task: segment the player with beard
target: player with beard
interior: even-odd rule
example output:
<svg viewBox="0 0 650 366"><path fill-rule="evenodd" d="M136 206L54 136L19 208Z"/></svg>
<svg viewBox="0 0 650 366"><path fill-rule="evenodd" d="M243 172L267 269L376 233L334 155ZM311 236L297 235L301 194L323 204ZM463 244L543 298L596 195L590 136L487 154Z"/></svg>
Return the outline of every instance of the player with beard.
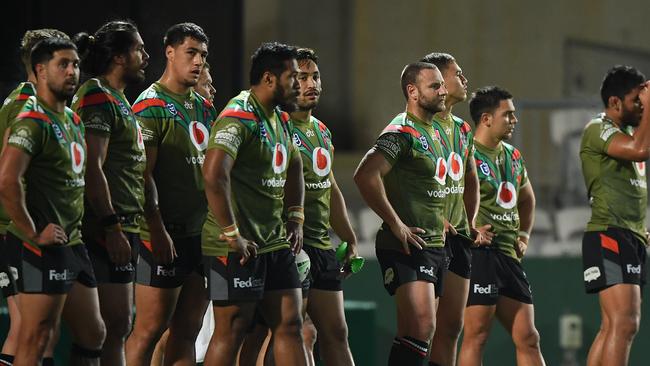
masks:
<svg viewBox="0 0 650 366"><path fill-rule="evenodd" d="M601 97L605 108L604 113L588 123L583 133L580 151L584 179L586 184L592 212L583 237L582 250L585 289L589 293L598 293L602 319L600 329L590 349L587 362L589 366L604 365L627 365L632 342L639 328L641 312L641 289L646 281L646 247L648 242L645 224L647 204L646 161L650 156L650 92L644 75L634 68L627 66L616 66L608 71L601 85Z"/></svg>
<svg viewBox="0 0 650 366"><path fill-rule="evenodd" d="M491 244L471 248L472 268L469 293L465 315L463 342L459 358L459 365L481 365L483 348L487 342L493 319L497 318L511 336L516 348L517 365L545 365L540 349L539 334L534 324L534 309L531 288L520 263L526 251L534 220L535 198L532 186L528 179L524 159L518 150L504 141L511 139L517 120L511 94L500 87L487 87L476 90L470 102L470 113L476 126L474 159L477 166L481 192L479 212L476 219L477 225L490 225L494 235Z"/></svg>
<svg viewBox="0 0 650 366"><path fill-rule="evenodd" d="M21 41L20 57L27 75L27 81L19 84L6 98L0 111L0 149L4 144L4 137L10 124L16 117L30 96L36 95L36 77L31 67L30 54L35 44L44 39L54 37L70 39L65 33L55 29L39 29L26 31ZM7 227L9 223L9 217L0 204L0 281L8 281L7 285L2 285L2 294L6 298L10 321L10 328L6 336L0 356L0 364L11 365L15 354L20 326L20 317L18 293L16 285L16 265L11 263L6 252L4 243ZM54 366L53 352L58 336L58 328L46 348L42 362L43 366Z"/></svg>
<svg viewBox="0 0 650 366"><path fill-rule="evenodd" d="M191 23L180 23L169 28L164 38L166 67L160 79L140 94L132 109L142 128L146 156L144 217L140 231L141 239L136 278L135 301L137 314L133 331L127 340L126 351L127 365L149 365L154 347L165 330L169 326L169 337L165 350L165 365L180 362L195 363L194 342L201 327L203 315L207 305L201 261L201 230L207 211L207 206L201 173L210 125L216 116L212 104L192 89L197 83L208 52L208 38L198 25Z"/></svg>
<svg viewBox="0 0 650 366"><path fill-rule="evenodd" d="M445 110L434 114L433 125L440 137L447 161L447 185L450 189L446 205L447 219L450 225L450 235L447 235L445 245L450 258L448 268L444 276L445 295L440 298L437 312L436 329L432 342L430 357L430 366L456 364L456 351L458 338L463 326L463 316L468 294L471 269L471 257L470 244L489 244L492 235L489 231L490 225L475 229L475 219L479 204L479 185L473 157L473 134L469 124L451 113L454 105L466 100L468 82L456 60L448 53L430 53L420 60L436 65L442 73L448 93L445 103ZM475 241L469 242L466 237L472 237Z"/></svg>
<svg viewBox="0 0 650 366"><path fill-rule="evenodd" d="M39 365L45 347L62 315L72 333L74 341L70 364L75 365L98 365L105 333L104 325L100 315L96 283L91 263L81 237L80 228L83 212L84 177L86 149L84 139L84 127L78 116L64 105L73 96L79 77L79 60L75 45L69 40L53 37L41 41L35 45L31 53L31 63L36 79L37 96L31 96L9 129L7 144L0 160L0 198L11 220L7 230L7 245L17 265L20 297L21 327L14 365Z"/></svg>
<svg viewBox="0 0 650 366"><path fill-rule="evenodd" d="M299 152L292 143L287 127L289 116L284 111L294 111L298 92L296 51L294 47L274 42L262 44L253 54L250 75L251 88L231 99L215 123L211 134L203 172L210 211L203 230L203 251L210 298L213 302L216 327L208 351L205 363L211 365L234 365L237 354L246 332L253 319L258 302L260 311L273 334L275 362L280 365L306 365L306 360L301 334L301 289L295 257L302 247L302 225L304 221L304 183ZM287 213L286 228L283 218L283 210Z"/></svg>
<svg viewBox="0 0 650 366"><path fill-rule="evenodd" d="M101 312L107 331L101 359L102 364L125 365L124 343L131 328L133 297L133 284L139 241L139 218L143 211L145 154L141 131L124 93L125 87L144 81L144 71L149 57L135 25L127 21L112 21L103 25L92 35L81 33L74 38L82 58L81 69L92 78L81 85L74 98L72 108L81 118L85 126L88 153L86 175L85 207L82 231L97 278Z"/></svg>
<svg viewBox="0 0 650 366"><path fill-rule="evenodd" d="M445 269L446 255L444 247L446 160L432 124L434 114L444 110L447 93L442 75L436 66L429 63L418 62L407 65L402 72L401 81L402 90L407 102L406 111L397 115L385 129L361 162L354 176L355 181L364 199L383 221L376 238L376 254L382 270L384 286L390 295L394 295L397 307L397 331L387 364L397 366L426 365L429 345L435 329L437 298L441 294L442 276Z"/></svg>

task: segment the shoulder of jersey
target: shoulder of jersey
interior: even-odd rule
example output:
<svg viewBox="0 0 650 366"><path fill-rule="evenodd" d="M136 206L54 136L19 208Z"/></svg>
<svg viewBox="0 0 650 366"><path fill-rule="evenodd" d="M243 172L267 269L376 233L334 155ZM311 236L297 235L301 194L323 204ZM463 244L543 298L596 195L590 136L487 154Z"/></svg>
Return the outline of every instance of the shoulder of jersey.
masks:
<svg viewBox="0 0 650 366"><path fill-rule="evenodd" d="M213 103L208 100L208 99L204 97L194 90L193 93L194 96L201 101L202 105L202 107L215 114L216 114Z"/></svg>
<svg viewBox="0 0 650 366"><path fill-rule="evenodd" d="M79 89L72 100L72 104L76 110L92 106L100 106L104 108L112 109L116 101L108 89L101 85L100 81L94 78L86 81Z"/></svg>
<svg viewBox="0 0 650 366"><path fill-rule="evenodd" d="M245 125L253 129L257 124L259 120L258 116L253 112L252 108L247 108L247 102L242 98L240 93L240 95L230 100L224 109L218 114L217 120L227 119L232 120L236 120Z"/></svg>
<svg viewBox="0 0 650 366"><path fill-rule="evenodd" d="M316 121L319 129L321 132L326 134L331 137L331 133L325 123L313 116L311 116L312 120Z"/></svg>
<svg viewBox="0 0 650 366"><path fill-rule="evenodd" d="M155 84L152 84L149 88L145 89L136 100L132 107L134 114L139 117L148 118L163 118L171 115L167 107L167 102L163 99L161 97L160 93L154 88Z"/></svg>
<svg viewBox="0 0 650 366"><path fill-rule="evenodd" d="M383 129L382 134L387 133L399 133L417 137L421 134L414 128L414 123L407 118L404 113L400 113Z"/></svg>
<svg viewBox="0 0 650 366"><path fill-rule="evenodd" d="M7 97L4 101L2 107L14 103L23 103L23 104L27 101L29 97L35 95L36 93L35 89L32 83L28 82L23 82L18 85Z"/></svg>
<svg viewBox="0 0 650 366"><path fill-rule="evenodd" d="M452 119L456 125L460 128L461 132L465 134L466 134L473 131L469 123L462 119L452 114Z"/></svg>
<svg viewBox="0 0 650 366"><path fill-rule="evenodd" d="M16 122L19 123L24 120L30 120L35 121L43 125L51 124L52 122L49 116L45 112L38 104L37 100L35 96L30 96L21 110L16 117Z"/></svg>
<svg viewBox="0 0 650 366"><path fill-rule="evenodd" d="M504 142L502 142L504 148L510 151L514 160L519 160L523 157L522 156L519 150L512 145L508 143Z"/></svg>

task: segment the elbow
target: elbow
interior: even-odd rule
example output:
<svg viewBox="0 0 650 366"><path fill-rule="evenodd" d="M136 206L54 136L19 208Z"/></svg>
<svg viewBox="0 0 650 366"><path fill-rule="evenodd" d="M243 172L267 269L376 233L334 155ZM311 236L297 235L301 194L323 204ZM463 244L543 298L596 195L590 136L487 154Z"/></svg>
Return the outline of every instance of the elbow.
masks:
<svg viewBox="0 0 650 366"><path fill-rule="evenodd" d="M646 147L638 149L637 150L635 155L634 155L632 160L636 162L643 162L649 159L650 157L650 148Z"/></svg>

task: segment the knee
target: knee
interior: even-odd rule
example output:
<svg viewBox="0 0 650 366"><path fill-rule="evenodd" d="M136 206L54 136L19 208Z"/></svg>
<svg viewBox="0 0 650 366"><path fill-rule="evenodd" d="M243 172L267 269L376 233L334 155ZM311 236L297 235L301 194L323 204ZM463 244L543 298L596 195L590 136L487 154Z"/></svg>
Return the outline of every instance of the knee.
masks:
<svg viewBox="0 0 650 366"><path fill-rule="evenodd" d="M520 349L539 349L540 337L539 332L533 327L519 334L513 335L513 341L516 347Z"/></svg>
<svg viewBox="0 0 650 366"><path fill-rule="evenodd" d="M296 336L302 338L302 320L300 315L286 319L284 319L279 323L274 331L274 335L279 336Z"/></svg>
<svg viewBox="0 0 650 366"><path fill-rule="evenodd" d="M322 332L321 336L321 340L324 342L338 344L346 344L348 339L348 330L347 326L344 322L343 324L334 324L328 327Z"/></svg>
<svg viewBox="0 0 650 366"><path fill-rule="evenodd" d="M621 335L626 338L631 339L635 336L639 329L640 323L640 316L637 314L629 314L631 315L620 316L613 318L610 325L612 331Z"/></svg>
<svg viewBox="0 0 650 366"><path fill-rule="evenodd" d="M89 349L101 349L103 345L106 338L107 333L107 329L104 322L100 319L96 323L89 327L85 329L83 335L75 342L79 345Z"/></svg>
<svg viewBox="0 0 650 366"><path fill-rule="evenodd" d="M443 320L439 319L436 329L436 337L441 336L447 339L454 339L454 340L458 338L463 328L463 321L458 319L452 319L448 318Z"/></svg>
<svg viewBox="0 0 650 366"><path fill-rule="evenodd" d="M54 332L53 325L48 323L41 323L36 326L28 328L22 328L20 331L19 336L23 344L32 346L36 349L40 350L44 349L52 337Z"/></svg>
<svg viewBox="0 0 650 366"><path fill-rule="evenodd" d="M124 340L130 332L132 327L132 317L130 312L121 316L104 317L107 338Z"/></svg>
<svg viewBox="0 0 650 366"><path fill-rule="evenodd" d="M316 343L317 337L317 331L315 327L312 322L308 322L303 324L302 332L304 343L309 346L313 348L314 344Z"/></svg>
<svg viewBox="0 0 650 366"><path fill-rule="evenodd" d="M483 348L487 342L489 335L489 327L478 326L480 327L468 329L467 327L464 329L463 344L469 343L474 345L480 348Z"/></svg>

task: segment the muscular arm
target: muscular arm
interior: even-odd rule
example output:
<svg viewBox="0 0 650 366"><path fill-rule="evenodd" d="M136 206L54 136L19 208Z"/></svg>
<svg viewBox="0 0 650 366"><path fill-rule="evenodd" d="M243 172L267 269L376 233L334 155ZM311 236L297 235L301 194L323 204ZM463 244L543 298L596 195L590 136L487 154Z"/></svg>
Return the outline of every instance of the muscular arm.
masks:
<svg viewBox="0 0 650 366"><path fill-rule="evenodd" d="M144 175L144 189L145 193L144 214L148 226L151 231L165 231L164 226L158 204L158 196L157 187L153 175L153 171L156 165L158 149L159 148L147 146L145 147L146 159L146 165Z"/></svg>
<svg viewBox="0 0 650 366"><path fill-rule="evenodd" d="M231 196L230 173L234 164L234 159L224 151L219 149L211 149L207 151L205 160L203 166L203 174L206 194L210 211L211 211L220 227L227 227L235 224L235 219L230 198Z"/></svg>
<svg viewBox="0 0 650 366"><path fill-rule="evenodd" d="M633 136L621 133L616 134L608 146L606 153L613 158L639 162L647 160L650 156L650 93L648 89L650 82L643 83L643 88L639 95L640 100L644 107L640 123Z"/></svg>
<svg viewBox="0 0 650 366"><path fill-rule="evenodd" d="M25 152L12 146L5 146L0 161L0 199L4 208L18 230L33 242L40 245L57 244L64 244L67 240L67 236L62 228L58 225L51 223L40 233L37 232L34 222L29 213L26 206L25 192L23 188L22 179L28 167L31 160L31 156Z"/></svg>
<svg viewBox="0 0 650 366"><path fill-rule="evenodd" d="M467 217L471 228L475 228L475 222L478 211L480 200L480 194L479 181L474 158L470 156L467 161L467 164L464 181L465 185L465 189L463 194L463 198Z"/></svg>
<svg viewBox="0 0 650 366"><path fill-rule="evenodd" d="M101 218L115 213L111 201L111 197L107 181L102 168L104 162L106 158L108 148L109 138L101 135L90 133L86 133L87 152L88 156L85 179L86 180L85 195L92 209L97 217Z"/></svg>
<svg viewBox="0 0 650 366"><path fill-rule="evenodd" d="M303 207L304 203L304 180L302 162L299 154L294 154L289 163L287 175L287 180L285 188L285 201L286 207L298 206ZM296 254L298 254L302 248L303 242L303 234L302 223L298 223L289 219L286 224L287 230L287 239L289 240L292 250Z"/></svg>
<svg viewBox="0 0 650 366"><path fill-rule="evenodd" d="M399 217L388 200L384 187L382 179L392 168L390 164L382 154L373 147L363 158L354 175L354 180L364 199L368 205L391 229L393 233L403 245L404 251L410 255L409 243L420 250L425 244L424 240L414 234L426 232L420 228L410 228L405 225Z"/></svg>
<svg viewBox="0 0 650 366"><path fill-rule="evenodd" d="M534 214L536 202L534 192L531 183L529 182L525 186L521 187L517 204L518 211L520 219L520 232L524 232L530 234L532 230L534 221ZM518 242L516 247L516 251L519 258L523 257L527 248L528 242L528 237L525 235L518 235Z"/></svg>
<svg viewBox="0 0 650 366"><path fill-rule="evenodd" d="M330 202L330 223L334 231L343 241L347 242L349 246L356 246L357 239L350 223L344 198L334 178L333 171L330 175L330 179L332 183Z"/></svg>

